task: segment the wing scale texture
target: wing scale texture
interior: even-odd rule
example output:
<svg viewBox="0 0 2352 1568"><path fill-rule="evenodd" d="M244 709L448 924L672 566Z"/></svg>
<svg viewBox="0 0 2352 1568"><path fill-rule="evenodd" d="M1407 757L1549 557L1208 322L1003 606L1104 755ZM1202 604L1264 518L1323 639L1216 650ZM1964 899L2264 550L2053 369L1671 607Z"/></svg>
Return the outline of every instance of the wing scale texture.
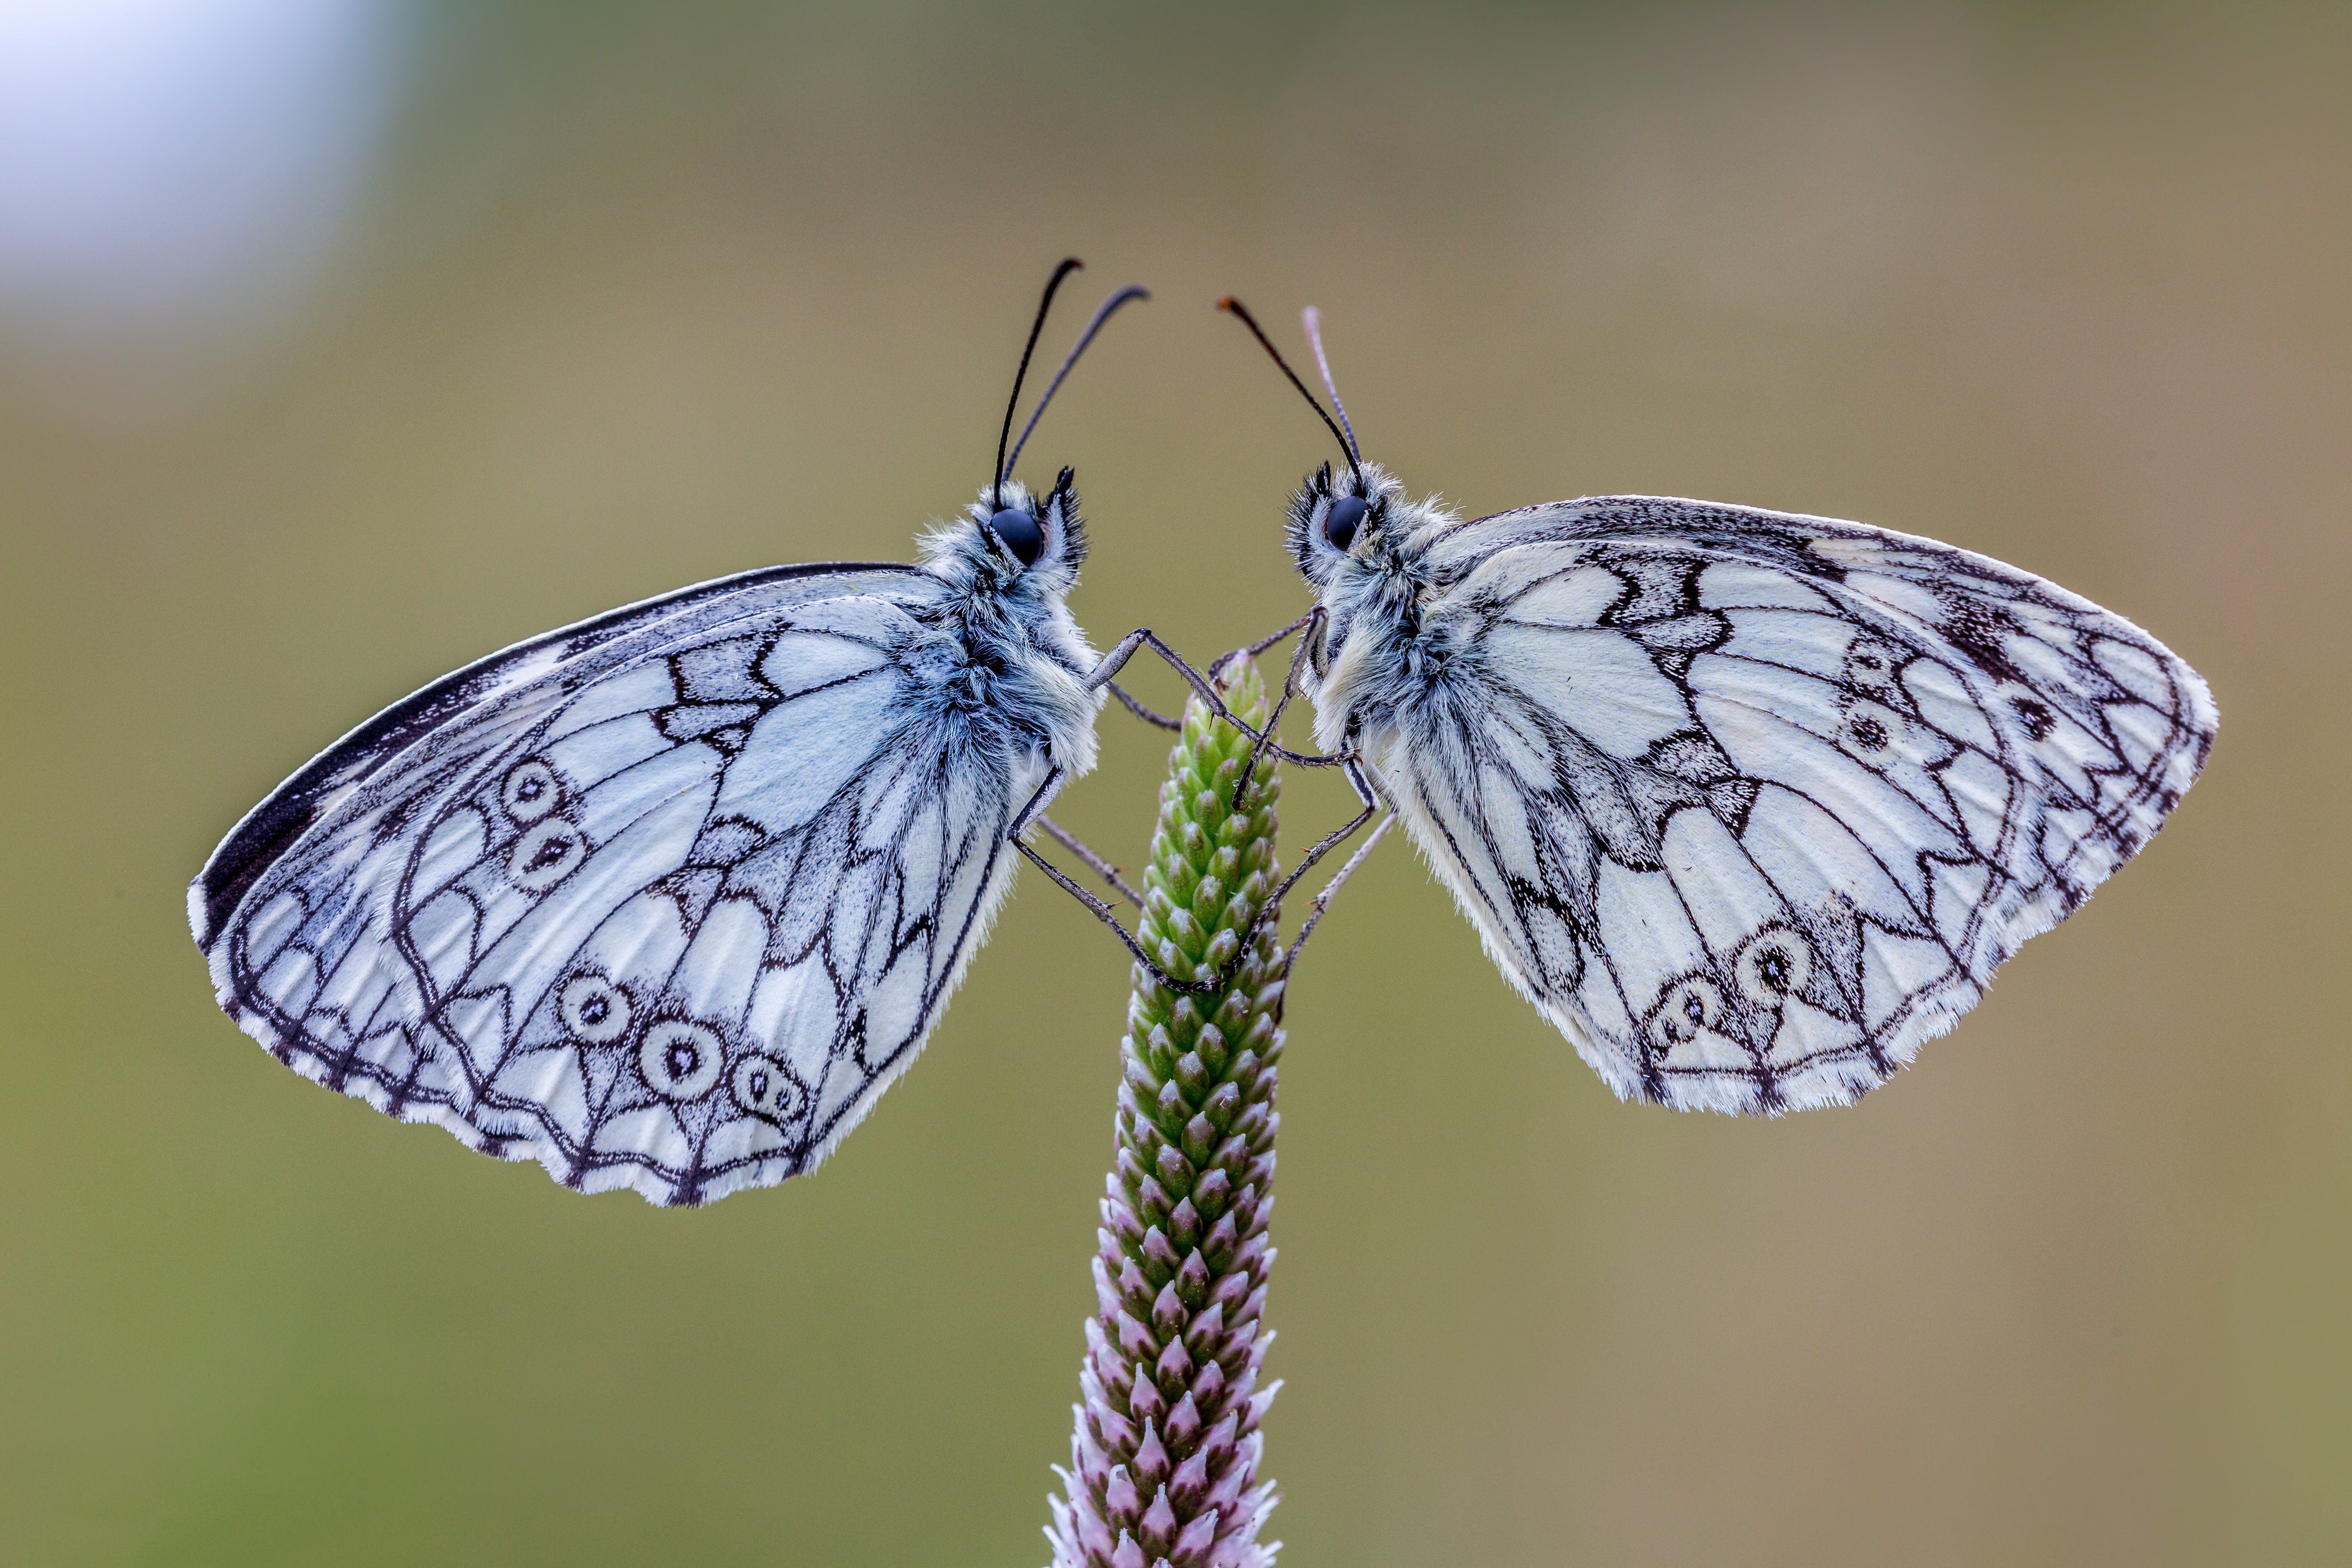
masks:
<svg viewBox="0 0 2352 1568"><path fill-rule="evenodd" d="M2129 622L2033 575L1964 550L1848 522L1682 500L1622 496L1553 503L1432 531L1414 695L1372 741L1416 837L1505 971L1619 1093L1678 1107L1769 1112L1848 1101L1877 1084L1975 1004L1998 963L2072 910L2158 827L2204 763L2218 719L2205 683L2180 659Z"/></svg>
<svg viewBox="0 0 2352 1568"><path fill-rule="evenodd" d="M226 1011L297 1071L404 1120L437 1123L484 1152L538 1161L584 1191L629 1186L659 1204L693 1204L803 1172L823 1158L915 1056L1007 886L1004 832L1043 769L937 696L962 655L923 615L943 592L937 577L912 567L782 568L710 584L537 638L450 676L371 721L305 768L238 826L190 889L191 918Z"/></svg>

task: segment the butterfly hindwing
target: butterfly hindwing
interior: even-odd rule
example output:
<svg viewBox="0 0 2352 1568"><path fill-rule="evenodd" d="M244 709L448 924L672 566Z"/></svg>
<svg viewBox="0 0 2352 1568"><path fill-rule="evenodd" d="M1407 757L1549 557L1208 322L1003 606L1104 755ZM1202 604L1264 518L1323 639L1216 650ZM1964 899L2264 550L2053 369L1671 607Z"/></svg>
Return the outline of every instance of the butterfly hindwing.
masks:
<svg viewBox="0 0 2352 1568"><path fill-rule="evenodd" d="M2071 910L2158 827L2200 767L2217 722L2210 694L2189 667L2129 623L2028 574L1951 546L1830 520L1650 498L1600 498L1538 507L1445 528L1429 539L1425 645L1463 650L1400 716L1382 760L1417 836L1503 966L1619 1092L1685 1108L1771 1111L1846 1101L1874 1087L1974 1004L1997 964Z"/></svg>
<svg viewBox="0 0 2352 1568"><path fill-rule="evenodd" d="M915 568L856 568L753 574L538 639L453 677L368 726L299 774L226 843L191 895L224 1008L289 1066L404 1119L439 1122L474 1148L535 1160L583 1189L630 1186L658 1203L694 1203L782 1179L818 1162L918 1050L1005 887L1004 834L1037 766L922 696L950 651L919 616L940 584Z"/></svg>

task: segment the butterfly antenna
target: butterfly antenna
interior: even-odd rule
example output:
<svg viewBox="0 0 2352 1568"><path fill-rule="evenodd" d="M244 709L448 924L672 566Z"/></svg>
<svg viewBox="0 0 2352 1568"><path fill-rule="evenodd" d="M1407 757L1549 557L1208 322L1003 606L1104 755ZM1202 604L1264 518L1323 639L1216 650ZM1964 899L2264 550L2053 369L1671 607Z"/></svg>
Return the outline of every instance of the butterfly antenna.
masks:
<svg viewBox="0 0 2352 1568"><path fill-rule="evenodd" d="M1217 300L1217 308L1235 315L1248 329L1294 386L1316 411L1349 458L1352 474L1361 486L1360 468L1351 441L1292 370L1246 309L1232 296L1225 296Z"/></svg>
<svg viewBox="0 0 2352 1568"><path fill-rule="evenodd" d="M1084 265L1078 258L1070 256L1058 264L1045 288L1018 368L1001 431L992 483L992 507L1002 509L1002 487L1005 473L1005 458L1013 421L1025 374L1055 295L1067 275Z"/></svg>
<svg viewBox="0 0 2352 1568"><path fill-rule="evenodd" d="M1339 423L1346 435L1346 442L1354 461L1360 461L1360 450L1328 366L1321 337L1319 311L1311 305L1302 310L1302 323L1318 363L1321 378Z"/></svg>
<svg viewBox="0 0 2352 1568"><path fill-rule="evenodd" d="M1011 454L1000 463L1000 480L1013 469L1028 437L1061 384L1099 330L1115 311L1132 300L1150 299L1149 290L1138 285L1129 285L1115 292L1101 304L1055 374L1036 407L1011 448Z"/></svg>

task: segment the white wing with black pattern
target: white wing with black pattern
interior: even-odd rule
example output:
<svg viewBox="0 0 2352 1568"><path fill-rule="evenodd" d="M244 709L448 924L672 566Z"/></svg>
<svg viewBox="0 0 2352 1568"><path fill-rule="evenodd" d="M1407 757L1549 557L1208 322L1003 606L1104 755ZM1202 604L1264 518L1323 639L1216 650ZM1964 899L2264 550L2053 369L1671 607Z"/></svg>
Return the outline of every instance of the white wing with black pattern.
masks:
<svg viewBox="0 0 2352 1568"><path fill-rule="evenodd" d="M233 832L191 889L191 917L225 1010L296 1070L404 1120L436 1122L484 1152L538 1160L564 1183L586 1190L629 1186L657 1204L695 1204L808 1170L850 1129L919 1048L1007 886L1006 828L1045 769L934 698L964 655L921 614L943 591L938 577L909 566L783 568L712 584L536 639L449 677L369 722L294 777Z"/></svg>
<svg viewBox="0 0 2352 1568"><path fill-rule="evenodd" d="M2068 913L2154 833L2203 764L2218 720L2207 686L2182 660L2129 622L2033 575L1963 550L1849 522L1681 500L1622 496L1554 503L1447 527L1425 540L1430 579L1446 585L1423 605L1423 646L1457 651L1372 743L1418 840L1507 973L1619 1093L1679 1108L1771 1112L1846 1102L1876 1085L1975 1004L1997 964Z"/></svg>

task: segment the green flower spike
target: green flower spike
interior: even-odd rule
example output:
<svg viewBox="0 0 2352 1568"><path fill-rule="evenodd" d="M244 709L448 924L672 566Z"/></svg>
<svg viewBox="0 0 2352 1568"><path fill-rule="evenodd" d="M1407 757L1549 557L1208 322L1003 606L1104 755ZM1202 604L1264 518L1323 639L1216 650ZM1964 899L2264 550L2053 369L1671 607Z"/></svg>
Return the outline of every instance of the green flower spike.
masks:
<svg viewBox="0 0 2352 1568"><path fill-rule="evenodd" d="M1223 993L1198 996L1172 994L1137 965L1122 1051L1114 1152L1093 1269L1097 1310L1087 1322L1071 1470L1057 1469L1066 1496L1051 1499L1053 1568L1267 1568L1279 1546L1257 1542L1276 1497L1272 1482L1260 1482L1261 1420L1280 1384L1258 1385L1270 1335L1260 1331L1274 1250L1268 1244L1285 958L1269 918ZM1275 839L1278 777L1263 763L1237 813L1227 810L1248 757L1249 739L1190 699L1161 797L1137 941L1170 973L1212 982L1232 960L1278 879ZM1246 722L1262 727L1269 704L1255 664L1236 656L1214 678L1222 698Z"/></svg>

